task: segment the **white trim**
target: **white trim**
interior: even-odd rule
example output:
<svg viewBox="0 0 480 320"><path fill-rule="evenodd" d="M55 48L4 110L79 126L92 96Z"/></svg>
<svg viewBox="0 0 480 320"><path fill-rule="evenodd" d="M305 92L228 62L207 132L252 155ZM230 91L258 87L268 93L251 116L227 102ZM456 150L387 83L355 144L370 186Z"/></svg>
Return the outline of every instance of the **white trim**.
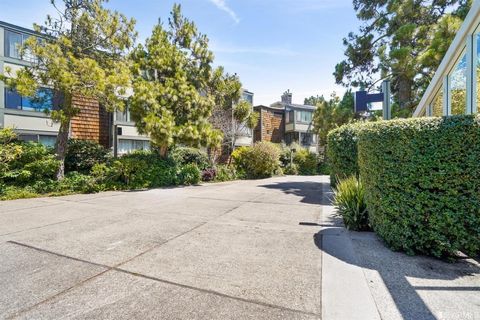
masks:
<svg viewBox="0 0 480 320"><path fill-rule="evenodd" d="M432 101L436 93L440 88L444 82L442 79L455 65L458 59L461 55L465 47L468 36L474 33L477 27L480 23L480 0L475 0L472 5L470 10L461 27L457 33L434 76L426 90L419 104L415 110L413 116L418 117L423 109L425 109ZM444 94L444 101L449 99ZM469 93L467 90L467 97Z"/></svg>

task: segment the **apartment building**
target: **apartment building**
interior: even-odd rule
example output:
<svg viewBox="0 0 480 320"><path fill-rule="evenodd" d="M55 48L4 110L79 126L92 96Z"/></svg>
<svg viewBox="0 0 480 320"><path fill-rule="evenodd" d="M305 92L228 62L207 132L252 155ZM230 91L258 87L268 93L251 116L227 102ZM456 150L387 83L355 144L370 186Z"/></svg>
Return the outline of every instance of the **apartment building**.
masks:
<svg viewBox="0 0 480 320"><path fill-rule="evenodd" d="M258 124L254 131L254 141L268 141L276 143L282 143L290 144L294 142L298 143L313 152L318 152L317 141L317 136L313 132L313 113L315 110L315 106L296 104L292 103L292 93L288 91L282 95L281 100L274 103L269 106L259 105L253 108L260 113L260 119Z"/></svg>
<svg viewBox="0 0 480 320"><path fill-rule="evenodd" d="M480 108L480 1L473 1L469 12L446 53L433 78L426 90L414 113L414 117L431 116L444 116L466 114L475 114L479 112Z"/></svg>
<svg viewBox="0 0 480 320"><path fill-rule="evenodd" d="M111 148L115 156L124 154L137 150L150 150L150 140L148 136L139 134L131 118L128 104L124 111L108 112L95 100L76 96L73 101L80 108L80 113L72 120L69 134L71 138L95 141L107 148ZM27 97L23 97L13 89L8 88L0 81L0 128L13 127L22 140L39 142L52 147L55 143L59 127L44 111L45 109L54 110L59 104L53 91L48 88L39 88L39 94L46 98L44 102L40 104ZM0 21L0 73L4 73L7 67L11 69L13 74L20 68L30 65L33 61L31 56L21 54L19 48L25 40L32 36L43 37L35 31ZM251 130L245 127L241 127L237 134L236 146L251 145L253 140ZM243 90L241 98L253 105L254 94L247 90Z"/></svg>
<svg viewBox="0 0 480 320"><path fill-rule="evenodd" d="M95 141L107 148L111 148L115 155L119 155L141 149L148 149L150 144L148 137L140 135L131 121L128 109L123 112L108 112L94 99L76 96L73 101L80 108L80 113L72 119L69 134L71 138ZM22 140L39 142L49 146L54 146L59 129L59 125L51 120L44 111L46 109L53 110L60 104L56 100L54 92L48 88L39 88L39 95L47 98L40 104L27 97L23 97L13 89L8 88L0 81L0 127L13 127ZM25 40L32 36L41 37L42 35L28 29L0 21L0 73L4 73L7 66L11 69L13 74L20 68L27 66L33 62L32 57L27 55L21 55L19 48Z"/></svg>

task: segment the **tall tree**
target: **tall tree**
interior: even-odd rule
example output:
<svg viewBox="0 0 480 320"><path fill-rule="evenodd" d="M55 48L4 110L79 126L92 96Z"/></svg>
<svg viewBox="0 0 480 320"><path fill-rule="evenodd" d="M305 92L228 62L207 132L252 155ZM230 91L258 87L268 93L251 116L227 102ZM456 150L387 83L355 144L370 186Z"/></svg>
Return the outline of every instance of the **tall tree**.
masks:
<svg viewBox="0 0 480 320"><path fill-rule="evenodd" d="M253 110L253 106L247 101L241 100L242 86L240 81L237 75L224 74L223 68L217 68L214 80L209 87L211 92L215 98L215 104L210 121L216 129L221 130L223 134L222 147L222 152L230 154L236 144L237 139L240 135L245 134L247 130L252 130L258 122L259 114Z"/></svg>
<svg viewBox="0 0 480 320"><path fill-rule="evenodd" d="M353 4L359 19L364 23L357 34L352 32L344 40L346 59L336 65L334 74L337 83L347 86L373 88L381 79L390 78L392 83L392 93L396 103L401 108L413 108L418 101L433 75L471 4L471 0L407 0L403 1L391 0L354 0Z"/></svg>
<svg viewBox="0 0 480 320"><path fill-rule="evenodd" d="M132 98L131 115L140 133L148 134L153 144L158 147L162 156L166 155L170 146L177 144L212 147L219 145L222 139L222 135L220 131L213 128L209 120L214 106L218 98L212 88L221 71L212 69L213 54L208 48L208 38L199 32L195 24L187 19L182 15L180 5L175 4L172 10L167 29L160 23L154 27L151 37L146 40L145 46L139 45L132 53L134 80L134 94Z"/></svg>
<svg viewBox="0 0 480 320"><path fill-rule="evenodd" d="M313 97L316 102L317 109L316 107L313 118L314 129L318 136L319 145L324 146L326 145L327 136L329 131L352 120L354 115L353 108L354 108L353 95L351 91L346 91L341 100L334 92L331 96L329 100L327 100L322 96Z"/></svg>
<svg viewBox="0 0 480 320"><path fill-rule="evenodd" d="M134 30L135 21L119 13L107 9L102 5L108 0L64 0L59 4L56 0L51 0L52 4L58 13L56 17L48 16L43 26L35 24L34 28L40 36L29 38L21 49L22 54L29 54L33 61L31 65L12 74L11 70L6 70L6 75L1 78L8 86L15 88L22 95L31 97L38 101L49 99L39 88L44 87L50 88L62 99L57 99L59 109L51 111L51 118L60 124L56 145L56 155L61 164L57 176L60 180L64 175L64 164L71 119L79 113L80 107L75 105L73 97L78 96L96 99L109 110L116 108L122 109L124 102L120 97L131 84L129 65L125 53L133 44L136 34Z"/></svg>

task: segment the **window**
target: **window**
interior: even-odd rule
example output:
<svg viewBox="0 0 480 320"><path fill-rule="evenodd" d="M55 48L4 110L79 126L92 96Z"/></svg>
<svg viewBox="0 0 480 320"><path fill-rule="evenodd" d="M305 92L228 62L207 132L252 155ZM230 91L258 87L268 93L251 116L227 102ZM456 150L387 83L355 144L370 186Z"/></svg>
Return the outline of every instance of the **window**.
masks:
<svg viewBox="0 0 480 320"><path fill-rule="evenodd" d="M133 121L131 120L129 108L128 103L125 105L125 109L122 111L117 109L116 112L116 121L121 122L129 122Z"/></svg>
<svg viewBox="0 0 480 320"><path fill-rule="evenodd" d="M467 61L466 58L466 54L463 54L454 68L448 78L450 94L450 110L449 114L455 115L464 114L466 113L467 97L466 98L467 81L466 72L467 74L466 65Z"/></svg>
<svg viewBox="0 0 480 320"><path fill-rule="evenodd" d="M286 123L293 123L294 121L294 111L290 110L291 111L287 111L286 118Z"/></svg>
<svg viewBox="0 0 480 320"><path fill-rule="evenodd" d="M313 144L313 134L311 133L301 133L301 144L305 146L309 146Z"/></svg>
<svg viewBox="0 0 480 320"><path fill-rule="evenodd" d="M119 139L118 146L118 152L119 154L123 154L130 153L136 150L150 150L150 142L147 140L122 139L121 139Z"/></svg>
<svg viewBox="0 0 480 320"><path fill-rule="evenodd" d="M431 104L432 112L431 116L443 116L443 88L440 88L433 100Z"/></svg>
<svg viewBox="0 0 480 320"><path fill-rule="evenodd" d="M310 111L296 111L296 120L297 122L306 123L310 123L312 120L312 112Z"/></svg>
<svg viewBox="0 0 480 320"><path fill-rule="evenodd" d="M23 37L21 33L13 32L14 31L5 30L5 56L13 58L20 59L21 57L20 52L20 48L22 45L23 41Z"/></svg>
<svg viewBox="0 0 480 320"><path fill-rule="evenodd" d="M24 52L24 55L21 54L20 49L27 39L31 37L31 35L21 33L8 30L5 30L5 42L4 55L11 58L20 59L32 62L35 60L31 53L27 52Z"/></svg>
<svg viewBox="0 0 480 320"><path fill-rule="evenodd" d="M12 109L35 111L41 112L45 110L50 110L54 109L54 106L58 107L61 103L61 99L60 95L54 95L53 89L47 88L39 88L37 92L35 97L26 97L22 96L14 89L5 89L5 108Z"/></svg>
<svg viewBox="0 0 480 320"><path fill-rule="evenodd" d="M474 41L476 41L477 52L475 56L474 57L474 67L476 70L476 72L472 74L476 74L476 94L477 106L476 111L479 112L480 110L480 34L476 34L474 38Z"/></svg>
<svg viewBox="0 0 480 320"><path fill-rule="evenodd" d="M28 142L38 142L48 147L52 147L52 149L55 145L57 136L52 135L46 135L26 134L20 134L19 137L20 140Z"/></svg>

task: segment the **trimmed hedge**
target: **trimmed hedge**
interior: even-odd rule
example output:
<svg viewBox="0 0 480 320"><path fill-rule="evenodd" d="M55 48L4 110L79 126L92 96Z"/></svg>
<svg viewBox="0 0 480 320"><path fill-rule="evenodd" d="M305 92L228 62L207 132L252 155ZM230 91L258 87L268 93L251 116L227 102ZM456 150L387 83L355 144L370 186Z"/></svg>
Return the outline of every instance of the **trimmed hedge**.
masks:
<svg viewBox="0 0 480 320"><path fill-rule="evenodd" d="M477 255L480 250L480 116L453 116L444 118L429 118L383 121L363 125L359 132L358 151L360 175L365 186L365 193L369 214L370 223L376 233L394 250L402 250L410 254L419 253L442 257L450 257L460 250L469 255ZM341 155L353 153L351 134L352 130L344 128L331 135L329 139L337 141L340 131L345 139L341 145L350 150ZM355 172L355 165L347 156L334 158L337 170Z"/></svg>
<svg viewBox="0 0 480 320"><path fill-rule="evenodd" d="M343 179L353 175L358 176L359 172L357 157L357 144L358 136L357 138L358 131L361 126L360 124L347 124L330 131L327 137L327 156L332 186L336 185L338 179Z"/></svg>

